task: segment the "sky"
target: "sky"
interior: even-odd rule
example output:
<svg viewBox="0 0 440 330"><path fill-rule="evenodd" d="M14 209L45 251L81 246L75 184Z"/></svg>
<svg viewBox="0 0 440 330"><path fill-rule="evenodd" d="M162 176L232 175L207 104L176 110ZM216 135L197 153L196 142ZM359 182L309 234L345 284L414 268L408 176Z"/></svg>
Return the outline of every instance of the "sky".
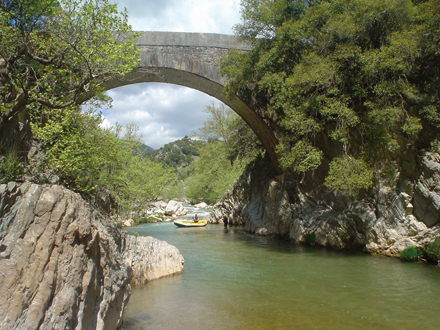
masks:
<svg viewBox="0 0 440 330"><path fill-rule="evenodd" d="M202 126L208 115L202 111L205 107L213 102L219 104L217 100L208 95L198 91L177 85L158 83L143 83L120 87L106 92L113 100L113 108L103 110L104 121L103 125L113 125L117 122L121 124L134 123L138 124L145 143L156 150L165 144L190 135ZM119 11L126 7L128 11L129 21L134 31L198 32L209 33L233 34L232 26L240 22L240 0L109 0L110 3L118 4Z"/></svg>

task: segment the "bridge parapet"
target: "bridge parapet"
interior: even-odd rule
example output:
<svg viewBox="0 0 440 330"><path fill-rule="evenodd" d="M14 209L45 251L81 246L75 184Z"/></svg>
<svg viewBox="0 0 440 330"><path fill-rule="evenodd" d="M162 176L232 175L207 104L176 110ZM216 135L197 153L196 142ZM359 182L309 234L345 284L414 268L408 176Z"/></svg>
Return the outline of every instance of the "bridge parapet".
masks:
<svg viewBox="0 0 440 330"><path fill-rule="evenodd" d="M222 48L229 49L231 48L243 50L251 50L250 45L238 41L237 37L230 35L206 33L195 33L173 32L142 32L141 36L135 39L135 42L140 46L176 46L199 47Z"/></svg>

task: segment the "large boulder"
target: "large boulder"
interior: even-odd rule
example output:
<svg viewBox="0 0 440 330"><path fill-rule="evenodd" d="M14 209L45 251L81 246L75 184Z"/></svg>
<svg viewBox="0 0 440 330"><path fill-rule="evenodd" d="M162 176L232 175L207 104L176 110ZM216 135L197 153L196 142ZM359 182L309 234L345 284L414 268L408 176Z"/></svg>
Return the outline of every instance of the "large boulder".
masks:
<svg viewBox="0 0 440 330"><path fill-rule="evenodd" d="M116 329L121 323L122 314L130 295L132 279L136 283L140 283L182 270L183 260L175 248L151 238L137 238L119 230L113 221L94 210L77 194L60 186L54 185L20 184L12 182L0 186L0 329L6 330L13 329ZM143 273L148 269L158 269L153 272Z"/></svg>
<svg viewBox="0 0 440 330"><path fill-rule="evenodd" d="M203 202L199 203L193 206L197 209L205 209L210 207L207 203Z"/></svg>
<svg viewBox="0 0 440 330"><path fill-rule="evenodd" d="M176 201L172 200L170 201L169 201L164 212L165 215L170 216L176 215L177 216L182 216L187 214L188 212L188 210L184 208L182 204Z"/></svg>
<svg viewBox="0 0 440 330"><path fill-rule="evenodd" d="M174 246L162 241L149 237L137 236L139 237L129 236L130 240L125 240L124 253L123 253L126 263L132 267L133 275L131 282L133 284L140 284L172 274L182 272L183 268L184 260L178 249Z"/></svg>

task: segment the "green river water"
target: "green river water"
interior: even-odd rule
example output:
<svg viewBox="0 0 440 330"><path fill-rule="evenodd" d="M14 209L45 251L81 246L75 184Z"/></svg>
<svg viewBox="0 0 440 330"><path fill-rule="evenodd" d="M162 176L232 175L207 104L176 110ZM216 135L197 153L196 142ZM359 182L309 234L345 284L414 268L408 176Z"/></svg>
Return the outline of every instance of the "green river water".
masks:
<svg viewBox="0 0 440 330"><path fill-rule="evenodd" d="M440 269L431 265L416 263L406 263L396 259L356 253L332 251L317 247L297 246L285 241L250 235L235 227L226 230L220 225L210 225L200 228L180 228L171 223L143 224L126 230L164 240L177 247L185 259L184 272L180 274L152 281L146 285L134 287L128 306L124 314L123 330L164 329L294 329L302 330L325 329L330 330L363 329L440 329Z"/></svg>

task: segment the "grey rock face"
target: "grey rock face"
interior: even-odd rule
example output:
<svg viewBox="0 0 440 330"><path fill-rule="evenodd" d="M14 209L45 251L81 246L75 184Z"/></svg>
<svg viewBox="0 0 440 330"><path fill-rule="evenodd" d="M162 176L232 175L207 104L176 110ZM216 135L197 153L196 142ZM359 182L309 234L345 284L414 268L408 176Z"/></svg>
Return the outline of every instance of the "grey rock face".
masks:
<svg viewBox="0 0 440 330"><path fill-rule="evenodd" d="M254 168L243 174L226 196L215 206L212 213L206 219L212 223L218 223L223 213L228 213L231 223L244 225L247 231L258 234L281 236L300 243L307 242L312 234L316 244L337 249L363 247L368 252L390 256L398 256L401 251L410 246L424 247L440 235L440 155L425 152L420 158L409 157L410 161L403 161L401 167L395 166L395 171L392 176L378 178L370 194L358 199L327 190L316 177L304 177L300 180L284 180L270 171L267 162L259 162Z"/></svg>
<svg viewBox="0 0 440 330"><path fill-rule="evenodd" d="M113 222L92 209L79 195L60 186L40 185L28 183L20 184L12 182L7 185L0 185L0 329L116 329L120 324L123 311L130 295L132 278L138 283L183 270L183 260L176 248L151 238L136 238L120 232ZM158 265L156 260L163 260ZM147 275L142 274L147 269Z"/></svg>

